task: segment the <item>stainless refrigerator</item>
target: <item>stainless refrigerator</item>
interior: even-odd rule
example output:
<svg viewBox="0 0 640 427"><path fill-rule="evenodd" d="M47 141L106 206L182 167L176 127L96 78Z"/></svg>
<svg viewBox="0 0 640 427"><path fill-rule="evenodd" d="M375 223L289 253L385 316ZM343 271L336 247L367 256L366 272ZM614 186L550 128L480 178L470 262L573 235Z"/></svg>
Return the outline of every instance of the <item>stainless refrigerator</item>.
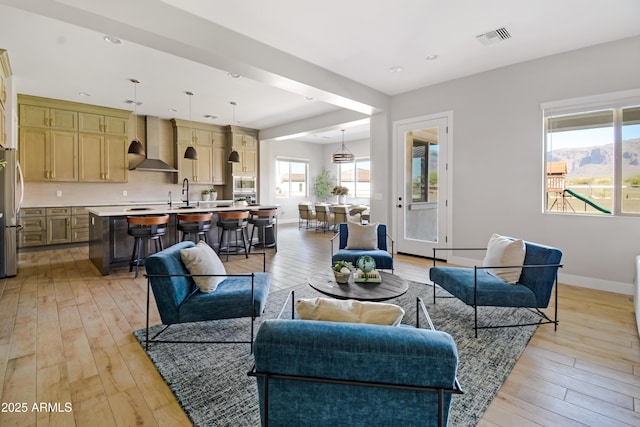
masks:
<svg viewBox="0 0 640 427"><path fill-rule="evenodd" d="M14 149L0 147L0 160L7 162L3 171L0 171L0 189L2 193L0 196L0 278L15 276L17 273L17 233L22 227L18 223L18 215L23 197L24 185L22 173L17 158L17 151Z"/></svg>

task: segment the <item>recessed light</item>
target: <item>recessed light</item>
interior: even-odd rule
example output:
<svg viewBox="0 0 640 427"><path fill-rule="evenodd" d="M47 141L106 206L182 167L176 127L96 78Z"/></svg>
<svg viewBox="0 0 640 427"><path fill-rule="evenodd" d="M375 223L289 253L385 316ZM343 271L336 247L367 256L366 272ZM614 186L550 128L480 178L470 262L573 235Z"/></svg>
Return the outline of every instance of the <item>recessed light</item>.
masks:
<svg viewBox="0 0 640 427"><path fill-rule="evenodd" d="M174 108L168 108L168 111L173 112L177 112L178 110Z"/></svg>
<svg viewBox="0 0 640 427"><path fill-rule="evenodd" d="M229 72L228 75L229 76L233 78L239 78L240 76L241 75L237 73L233 73Z"/></svg>
<svg viewBox="0 0 640 427"><path fill-rule="evenodd" d="M142 105L142 103L141 101L137 101L137 102L133 100L128 99L124 101L127 104L136 104L134 105L138 106Z"/></svg>
<svg viewBox="0 0 640 427"><path fill-rule="evenodd" d="M429 61L432 61L438 58L438 55L436 54L432 54L425 57L425 59Z"/></svg>
<svg viewBox="0 0 640 427"><path fill-rule="evenodd" d="M91 96L91 94L84 92L80 92L78 93L80 96L87 97Z"/></svg>
<svg viewBox="0 0 640 427"><path fill-rule="evenodd" d="M116 37L108 35L105 35L103 38L104 41L111 44L115 44L117 45L122 43L122 40Z"/></svg>
<svg viewBox="0 0 640 427"><path fill-rule="evenodd" d="M310 101L314 99L312 96L305 96L305 100Z"/></svg>
<svg viewBox="0 0 640 427"><path fill-rule="evenodd" d="M209 119L214 119L218 118L218 116L207 114L202 117Z"/></svg>
<svg viewBox="0 0 640 427"><path fill-rule="evenodd" d="M390 67L389 70L390 73L399 73L403 71L403 68L400 66L392 66L394 67Z"/></svg>

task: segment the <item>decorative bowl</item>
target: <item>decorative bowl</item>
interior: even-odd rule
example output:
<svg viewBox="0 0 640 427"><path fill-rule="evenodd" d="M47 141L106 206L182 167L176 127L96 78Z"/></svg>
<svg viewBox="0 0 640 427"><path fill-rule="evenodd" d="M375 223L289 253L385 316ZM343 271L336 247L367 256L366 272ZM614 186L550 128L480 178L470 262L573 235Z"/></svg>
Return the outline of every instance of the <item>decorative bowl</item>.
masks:
<svg viewBox="0 0 640 427"><path fill-rule="evenodd" d="M351 272L346 273L335 271L333 271L334 276L337 283L340 284L347 284L351 275Z"/></svg>

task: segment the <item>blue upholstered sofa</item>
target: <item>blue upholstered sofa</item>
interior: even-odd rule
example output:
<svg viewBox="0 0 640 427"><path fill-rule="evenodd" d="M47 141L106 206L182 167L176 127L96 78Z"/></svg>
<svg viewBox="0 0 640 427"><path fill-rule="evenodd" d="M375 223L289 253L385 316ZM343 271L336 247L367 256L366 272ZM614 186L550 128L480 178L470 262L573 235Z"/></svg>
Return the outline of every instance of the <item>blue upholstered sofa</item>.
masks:
<svg viewBox="0 0 640 427"><path fill-rule="evenodd" d="M447 425L452 393L460 392L456 379L458 356L455 344L451 336L445 332L408 327L307 320L274 319L264 321L258 331L254 347L255 365L263 425L286 426L418 426Z"/></svg>
<svg viewBox="0 0 640 427"><path fill-rule="evenodd" d="M228 274L214 292L204 293L199 290L181 258L180 250L195 246L193 242L185 241L172 246L145 259L146 274L149 286L153 289L153 294L163 324L169 326L173 324L245 317L251 318L251 333L245 340L232 342L253 343L253 320L264 311L269 291L270 281L269 274L262 272L242 274ZM155 339L164 329L149 340L148 334L149 322L149 309L147 306L147 341L164 342Z"/></svg>

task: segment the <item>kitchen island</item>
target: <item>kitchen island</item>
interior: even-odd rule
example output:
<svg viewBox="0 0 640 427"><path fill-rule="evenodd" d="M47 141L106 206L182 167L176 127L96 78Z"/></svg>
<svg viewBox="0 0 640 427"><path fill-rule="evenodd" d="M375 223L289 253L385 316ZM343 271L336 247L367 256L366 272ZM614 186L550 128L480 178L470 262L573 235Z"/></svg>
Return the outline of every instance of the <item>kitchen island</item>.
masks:
<svg viewBox="0 0 640 427"><path fill-rule="evenodd" d="M109 275L112 268L125 267L129 265L135 239L127 234L127 216L169 214L170 218L167 233L163 238L163 243L165 248L177 243L181 237L177 228L177 214L182 213L197 213L210 212L214 213L211 230L207 236L208 243L215 249L217 248L218 232L215 226L217 219L217 213L225 211L247 211L265 209L277 209L277 206L270 205L240 206L232 206L223 203L205 202L199 204L170 206L169 204L116 206L101 206L88 208L89 214L89 258L102 275Z"/></svg>

